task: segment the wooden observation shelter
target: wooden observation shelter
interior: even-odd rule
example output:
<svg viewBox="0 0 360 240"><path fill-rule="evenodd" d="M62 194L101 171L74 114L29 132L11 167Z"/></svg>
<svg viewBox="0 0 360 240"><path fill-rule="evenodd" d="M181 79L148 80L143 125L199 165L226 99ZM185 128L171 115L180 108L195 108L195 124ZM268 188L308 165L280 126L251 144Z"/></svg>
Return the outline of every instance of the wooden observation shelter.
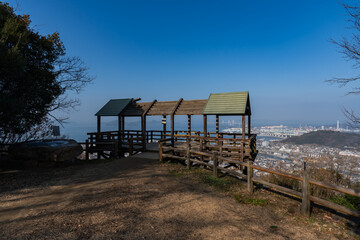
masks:
<svg viewBox="0 0 360 240"><path fill-rule="evenodd" d="M89 159L89 153L97 153L98 157L115 157L124 156L124 154L132 155L138 152L149 151L159 151L161 160L164 154L165 157L183 158L187 148L197 149L202 152L216 154L235 158L241 161L254 160L257 154L256 145L256 135L251 133L251 115L250 98L248 92L233 92L231 93L218 93L210 94L209 99L197 100L185 100L181 98L176 101L162 101L142 102L138 99L129 98L123 99L112 99L107 103L95 114L97 117L97 132L88 133L89 138L86 142L86 158ZM242 124L241 133L225 133L219 131L219 116L242 116ZM113 131L101 131L101 119L106 116L114 116L118 118L118 129ZM147 116L162 116L163 129L155 130L147 130L146 122ZM137 130L125 129L125 122L127 117L137 117L141 118L141 129ZM192 115L203 115L203 131L194 131L191 127ZM175 115L187 115L188 128L180 130L175 129ZM215 132L208 132L208 122L207 117L210 115L216 115L216 128ZM166 127L166 117L170 115L170 132ZM246 126L246 117L247 119L247 129Z"/></svg>

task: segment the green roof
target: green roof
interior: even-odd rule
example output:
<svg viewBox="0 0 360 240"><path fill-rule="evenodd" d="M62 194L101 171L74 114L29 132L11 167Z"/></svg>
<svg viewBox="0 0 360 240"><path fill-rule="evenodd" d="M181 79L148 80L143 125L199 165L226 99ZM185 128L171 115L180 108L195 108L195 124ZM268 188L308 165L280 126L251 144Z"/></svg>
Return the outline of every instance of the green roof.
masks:
<svg viewBox="0 0 360 240"><path fill-rule="evenodd" d="M96 116L118 116L133 99L132 98L129 98L125 99L112 99L103 106L95 115Z"/></svg>
<svg viewBox="0 0 360 240"><path fill-rule="evenodd" d="M249 94L247 91L245 92L219 93L211 94L210 95L206 104L203 111L203 114L231 115L250 115L251 113L249 99Z"/></svg>

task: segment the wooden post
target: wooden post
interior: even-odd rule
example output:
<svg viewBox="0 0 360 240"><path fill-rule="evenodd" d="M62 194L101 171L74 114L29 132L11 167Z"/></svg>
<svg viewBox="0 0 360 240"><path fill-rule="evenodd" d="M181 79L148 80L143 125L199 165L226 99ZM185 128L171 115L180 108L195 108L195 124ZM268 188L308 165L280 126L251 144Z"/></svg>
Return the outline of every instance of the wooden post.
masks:
<svg viewBox="0 0 360 240"><path fill-rule="evenodd" d="M253 193L253 179L252 181L253 175L253 171L252 164L253 166L253 161L250 161L250 159L247 163L247 183L248 191L251 193Z"/></svg>
<svg viewBox="0 0 360 240"><path fill-rule="evenodd" d="M163 115L163 118L165 118L165 124L163 121L163 139L167 138L166 137L165 134L166 136L166 115Z"/></svg>
<svg viewBox="0 0 360 240"><path fill-rule="evenodd" d="M219 129L219 115L216 115L216 136L218 139Z"/></svg>
<svg viewBox="0 0 360 240"><path fill-rule="evenodd" d="M204 133L204 137L207 137L207 115L203 115L203 125Z"/></svg>
<svg viewBox="0 0 360 240"><path fill-rule="evenodd" d="M89 160L89 140L87 139L85 143L85 160Z"/></svg>
<svg viewBox="0 0 360 240"><path fill-rule="evenodd" d="M171 137L175 136L174 135L174 115L171 115Z"/></svg>
<svg viewBox="0 0 360 240"><path fill-rule="evenodd" d="M191 135L191 116L189 113L188 118L188 135Z"/></svg>
<svg viewBox="0 0 360 240"><path fill-rule="evenodd" d="M190 155L191 146L190 142L190 138L188 135L186 140L187 146L187 158L186 162L187 166L187 169L190 169L191 168Z"/></svg>
<svg viewBox="0 0 360 240"><path fill-rule="evenodd" d="M213 161L213 174L216 179L218 176L218 167L217 169L218 165L218 159L216 155L216 153L213 153L212 159Z"/></svg>
<svg viewBox="0 0 360 240"><path fill-rule="evenodd" d="M248 138L250 138L251 132L251 115L248 115Z"/></svg>
<svg viewBox="0 0 360 240"><path fill-rule="evenodd" d="M162 144L164 144L160 141L158 141L159 147L159 159L162 163L163 159L163 155L162 157L163 151Z"/></svg>
<svg viewBox="0 0 360 240"><path fill-rule="evenodd" d="M241 155L241 161L244 162L244 140L241 140L240 144L241 143L240 147Z"/></svg>
<svg viewBox="0 0 360 240"><path fill-rule="evenodd" d="M124 133L125 135L125 116L121 116L121 124L122 136L123 140L125 138Z"/></svg>
<svg viewBox="0 0 360 240"><path fill-rule="evenodd" d="M242 139L245 139L245 115L243 115L242 118Z"/></svg>
<svg viewBox="0 0 360 240"><path fill-rule="evenodd" d="M244 150L245 146L245 115L243 115L242 118L242 133L241 148L241 161L244 162L244 152L245 148ZM240 168L243 171L244 170L242 164Z"/></svg>
<svg viewBox="0 0 360 240"><path fill-rule="evenodd" d="M171 146L174 147L174 116L172 113L171 118L171 139L172 137L171 142Z"/></svg>
<svg viewBox="0 0 360 240"><path fill-rule="evenodd" d="M222 157L223 153L223 140L220 140L219 143L219 156Z"/></svg>
<svg viewBox="0 0 360 240"><path fill-rule="evenodd" d="M142 146L144 152L146 149L146 141L147 143L146 138L146 115L142 115L141 120L142 126L141 124L142 130Z"/></svg>
<svg viewBox="0 0 360 240"><path fill-rule="evenodd" d="M121 132L122 125L121 122L121 117L119 114L118 119L118 131Z"/></svg>
<svg viewBox="0 0 360 240"><path fill-rule="evenodd" d="M133 137L132 134L129 142L129 156L132 156L133 150Z"/></svg>
<svg viewBox="0 0 360 240"><path fill-rule="evenodd" d="M97 132L100 133L101 131L101 116L97 116Z"/></svg>
<svg viewBox="0 0 360 240"><path fill-rule="evenodd" d="M310 203L311 205L310 198L310 188L308 180L309 180L309 176L308 171L306 167L306 163L304 160L303 164L303 168L302 191L302 196L301 213L305 216L310 217Z"/></svg>

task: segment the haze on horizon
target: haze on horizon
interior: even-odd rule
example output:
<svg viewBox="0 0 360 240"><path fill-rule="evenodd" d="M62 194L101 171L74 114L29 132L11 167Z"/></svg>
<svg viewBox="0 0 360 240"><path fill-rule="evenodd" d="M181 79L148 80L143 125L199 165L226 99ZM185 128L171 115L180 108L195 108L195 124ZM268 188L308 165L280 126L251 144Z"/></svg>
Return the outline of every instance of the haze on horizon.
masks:
<svg viewBox="0 0 360 240"><path fill-rule="evenodd" d="M254 121L285 122L314 122L335 123L337 119L344 122L343 107L349 107L360 112L358 96L345 96L348 89L330 85L323 81L336 77L346 77L358 75L350 62L346 62L333 44L328 41L332 38L338 39L351 34L345 11L337 0L301 1L221 1L139 1L108 1L82 0L76 1L14 0L8 2L13 6L17 6L18 13L30 15L34 27L42 34L46 34L58 31L69 55L79 56L90 69L90 73L97 78L79 94L81 105L77 111L69 112L70 122L81 123L95 123L94 114L110 99L136 97L141 97L143 101L189 99L207 99L210 93L222 92L249 91ZM356 1L345 1L350 4Z"/></svg>

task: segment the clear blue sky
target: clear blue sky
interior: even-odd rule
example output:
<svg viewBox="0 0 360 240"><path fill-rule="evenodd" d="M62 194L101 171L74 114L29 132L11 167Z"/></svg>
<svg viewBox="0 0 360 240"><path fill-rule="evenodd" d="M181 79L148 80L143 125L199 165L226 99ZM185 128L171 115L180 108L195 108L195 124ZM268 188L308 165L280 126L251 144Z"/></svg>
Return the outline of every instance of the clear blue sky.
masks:
<svg viewBox="0 0 360 240"><path fill-rule="evenodd" d="M14 6L18 4L18 13L30 14L33 24L40 33L45 34L58 31L67 49L68 55L79 56L90 68L90 73L96 77L93 83L78 95L82 103L78 110L70 112L70 121L79 122L95 122L94 113L111 98L141 97L143 101L161 100L194 99L206 99L210 93L220 92L249 91L254 119L260 121L265 120L276 121L333 122L344 119L342 112L342 107L351 107L360 112L359 96L344 96L347 89L329 85L323 81L338 76L351 76L357 74L359 70L354 70L350 62L346 62L333 44L329 42L329 38L339 39L343 36L349 36L351 32L347 27L345 11L337 0L312 0L206 1L148 1L40 0L18 0L9 2Z"/></svg>

